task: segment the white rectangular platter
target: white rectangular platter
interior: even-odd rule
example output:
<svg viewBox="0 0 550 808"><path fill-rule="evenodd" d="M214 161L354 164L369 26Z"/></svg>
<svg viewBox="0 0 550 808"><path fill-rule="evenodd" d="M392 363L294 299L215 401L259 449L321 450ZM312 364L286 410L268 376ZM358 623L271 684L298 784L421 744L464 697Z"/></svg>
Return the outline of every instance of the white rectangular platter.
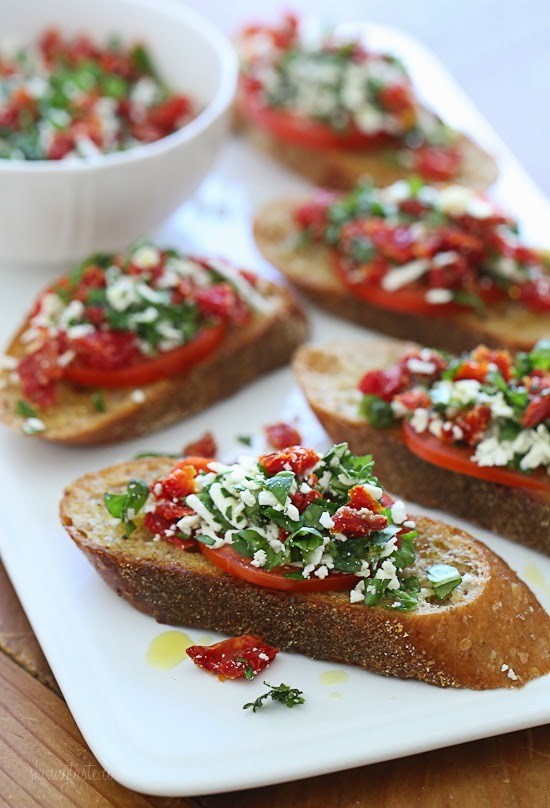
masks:
<svg viewBox="0 0 550 808"><path fill-rule="evenodd" d="M2 505L1 545L3 560L75 718L95 756L115 779L138 791L169 796L219 792L274 783L347 768L550 722L550 675L533 682L520 691L443 690L420 683L388 679L354 669L281 653L265 677L272 683L286 682L305 691L306 704L291 711L275 705L255 714L241 707L265 690L261 682L219 682L185 661L168 671L152 667L145 658L150 641L166 630L116 597L91 568L60 527L56 511L63 488L71 479L148 449L173 452L208 429L214 430L224 458L243 452L235 436L260 432L263 424L297 416L304 438L321 449L327 442L293 384L288 368L265 378L199 416L156 435L111 447L79 450L58 447L3 431L0 437L0 501ZM199 252L215 252L264 272L271 272L254 249L249 218L256 207L274 195L304 188L305 184L240 143L230 142L194 201L180 210L158 235L159 240ZM529 239L542 243L546 237L550 206L440 65L416 43L389 30L372 26L366 31L371 45L401 53L431 104L450 121L469 132L498 157L503 175L496 192L508 209L527 216L525 231ZM38 290L49 281L47 270L14 271L3 266L0 305L1 342L5 342ZM528 583L546 608L550 610L550 559L474 528ZM314 340L362 333L359 328L311 310ZM189 630L194 642L204 637L204 632Z"/></svg>

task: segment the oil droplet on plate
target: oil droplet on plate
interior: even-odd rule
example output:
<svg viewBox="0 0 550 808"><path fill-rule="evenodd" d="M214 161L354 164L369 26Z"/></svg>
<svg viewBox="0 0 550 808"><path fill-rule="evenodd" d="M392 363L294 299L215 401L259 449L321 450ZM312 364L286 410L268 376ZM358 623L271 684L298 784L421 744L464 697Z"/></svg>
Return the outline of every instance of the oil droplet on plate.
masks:
<svg viewBox="0 0 550 808"><path fill-rule="evenodd" d="M146 655L147 662L152 666L159 669L167 670L175 667L186 659L186 649L194 644L190 637L186 634L182 632L174 630L170 630L157 635L151 642L148 648Z"/></svg>
<svg viewBox="0 0 550 808"><path fill-rule="evenodd" d="M331 691L329 695L329 698L333 700L340 700L341 698L341 693L338 691Z"/></svg>
<svg viewBox="0 0 550 808"><path fill-rule="evenodd" d="M550 586L545 579L543 574L539 568L533 563L529 563L525 568L524 575L526 582L539 587L548 594L550 594Z"/></svg>
<svg viewBox="0 0 550 808"><path fill-rule="evenodd" d="M321 684L327 685L331 685L340 684L348 680L348 672L341 670L328 670L320 674L320 680Z"/></svg>

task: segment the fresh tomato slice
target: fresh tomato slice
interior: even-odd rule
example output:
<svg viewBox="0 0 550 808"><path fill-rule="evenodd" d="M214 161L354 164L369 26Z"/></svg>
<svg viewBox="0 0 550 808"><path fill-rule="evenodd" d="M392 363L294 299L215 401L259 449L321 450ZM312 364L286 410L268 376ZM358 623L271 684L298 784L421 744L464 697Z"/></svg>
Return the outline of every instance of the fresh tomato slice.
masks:
<svg viewBox="0 0 550 808"><path fill-rule="evenodd" d="M425 297L427 289L419 284L411 284L394 291L387 291L380 286L376 284L351 282L342 262L342 256L334 249L333 254L333 266L336 273L347 289L355 296L378 307L389 310L413 314L428 314L432 316L445 316L452 313L463 312L467 307L454 302L439 304L430 303ZM485 304L489 305L504 297L502 291L496 287L486 290L482 290L478 293L480 298Z"/></svg>
<svg viewBox="0 0 550 808"><path fill-rule="evenodd" d="M381 132L370 135L363 133L356 129L343 133L336 131L327 124L290 112L265 106L259 99L257 93L243 90L240 95L240 105L242 113L247 120L260 128L268 131L277 139L296 145L314 149L344 148L353 149L371 148L396 142L396 138L385 132Z"/></svg>
<svg viewBox="0 0 550 808"><path fill-rule="evenodd" d="M221 320L218 324L200 330L190 342L176 349L159 354L155 357L135 362L128 367L113 369L102 369L74 366L67 366L63 377L75 384L86 386L113 388L137 387L180 374L199 362L216 349L222 341L226 330L226 324Z"/></svg>
<svg viewBox="0 0 550 808"><path fill-rule="evenodd" d="M216 643L210 646L203 646L197 645L188 647L186 652L195 664L211 674L217 675L220 680L235 679L246 676L249 670L249 675L253 676L264 670L274 659L279 650L264 642L258 635L242 635Z"/></svg>
<svg viewBox="0 0 550 808"><path fill-rule="evenodd" d="M472 451L468 448L444 443L434 436L428 433L417 433L412 427L408 421L402 421L402 427L404 440L410 452L432 464L449 470L509 487L524 488L546 492L550 492L550 481L547 475L537 473L529 475L504 468L480 466L470 459Z"/></svg>
<svg viewBox="0 0 550 808"><path fill-rule="evenodd" d="M325 592L352 589L360 579L351 573L330 572L326 578L298 579L284 577L291 572L297 572L295 567L283 567L275 568L269 571L252 566L249 560L240 555L237 551L227 545L217 549L213 549L201 543L200 550L209 561L222 570L257 586L291 592Z"/></svg>

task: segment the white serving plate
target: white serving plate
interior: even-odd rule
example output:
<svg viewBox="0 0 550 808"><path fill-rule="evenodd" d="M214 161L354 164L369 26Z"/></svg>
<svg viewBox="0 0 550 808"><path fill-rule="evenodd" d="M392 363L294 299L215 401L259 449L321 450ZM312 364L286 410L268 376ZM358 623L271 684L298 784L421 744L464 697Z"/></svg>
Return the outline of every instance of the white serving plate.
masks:
<svg viewBox="0 0 550 808"><path fill-rule="evenodd" d="M375 762L545 723L550 720L550 675L515 691L442 690L422 683L383 678L357 669L307 659L297 655L281 654L265 675L270 683L286 682L305 691L306 704L291 711L274 704L255 715L241 707L265 690L261 682L220 682L195 668L188 660L168 671L149 666L145 656L151 640L166 629L134 610L107 587L68 538L58 522L57 505L65 484L86 471L98 469L147 449L174 451L209 428L214 429L224 457L243 451L235 439L238 434L260 433L262 424L297 416L304 437L320 449L327 441L294 386L290 371L284 368L197 417L152 436L107 448L83 449L62 448L2 430L0 465L2 515L1 546L5 565L77 723L96 757L115 779L138 791L169 796L208 793L265 785ZM240 143L229 142L215 171L194 201L183 208L159 233L160 240L199 251L220 253L268 273L249 235L251 210L270 197L306 187L304 183ZM372 43L401 53L429 94L432 105L474 136L499 157L502 173L497 192L509 209L529 211L529 238L544 242L549 212L546 201L437 61L413 41L387 29L372 26L367 29ZM550 609L550 559L476 528L471 530L499 553L528 582L546 609ZM1 268L0 320L3 340L7 339L36 292L49 280L37 269L12 277L9 266ZM360 328L312 310L313 336L318 340L364 333ZM205 632L190 630L189 635L197 642ZM340 675L321 676L337 669Z"/></svg>

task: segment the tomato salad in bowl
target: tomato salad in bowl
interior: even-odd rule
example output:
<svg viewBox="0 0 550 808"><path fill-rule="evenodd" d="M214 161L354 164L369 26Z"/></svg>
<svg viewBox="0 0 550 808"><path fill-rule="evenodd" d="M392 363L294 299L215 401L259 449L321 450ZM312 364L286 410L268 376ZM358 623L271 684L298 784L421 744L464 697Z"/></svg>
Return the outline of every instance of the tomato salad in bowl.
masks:
<svg viewBox="0 0 550 808"><path fill-rule="evenodd" d="M146 45L140 42L127 46L113 36L103 45L84 33L68 38L56 28L44 30L36 42L17 46L11 40L0 42L0 159L55 160L74 158L86 159L156 141L174 132L190 121L199 111L197 103L187 95L173 91L159 74Z"/></svg>
<svg viewBox="0 0 550 808"><path fill-rule="evenodd" d="M359 410L371 426L384 429L401 422L404 443L411 453L436 466L504 486L550 494L550 341L542 340L529 352L512 355L506 350L491 350L483 346L457 357L426 348L405 353L392 367L367 371L358 384L362 395Z"/></svg>
<svg viewBox="0 0 550 808"><path fill-rule="evenodd" d="M298 445L256 458L244 456L229 464L202 457L185 457L165 476L149 486L139 479L130 481L125 493L105 493L104 503L111 516L124 522L130 542L135 529L143 539L143 529L151 535L153 541L174 544L184 552L201 552L207 560L229 574L257 586L293 593L348 591L351 603L373 606L380 603L387 608L408 611L416 608L420 594L436 602L450 597L463 581L457 567L439 564L420 572L415 567L415 522L408 518L404 505L385 494L373 472L372 456L352 456L346 444L339 444L323 455Z"/></svg>
<svg viewBox="0 0 550 808"><path fill-rule="evenodd" d="M238 100L238 112L243 122L284 147L277 154L281 159L295 157L292 167L307 173L312 153L319 164L310 178L319 183L347 189L362 174L370 174L380 181L416 173L428 181L450 182L465 174L466 152L477 148L421 105L406 67L395 55L369 49L359 35L350 35L336 29L323 29L301 22L295 14L289 12L278 25L251 24L241 29L236 39L241 65ZM493 159L478 150L479 174L471 178L474 185L485 187L494 179ZM358 158L365 155L366 163L345 161L350 153ZM326 158L326 182L319 167ZM299 155L306 156L310 156L300 166Z"/></svg>

